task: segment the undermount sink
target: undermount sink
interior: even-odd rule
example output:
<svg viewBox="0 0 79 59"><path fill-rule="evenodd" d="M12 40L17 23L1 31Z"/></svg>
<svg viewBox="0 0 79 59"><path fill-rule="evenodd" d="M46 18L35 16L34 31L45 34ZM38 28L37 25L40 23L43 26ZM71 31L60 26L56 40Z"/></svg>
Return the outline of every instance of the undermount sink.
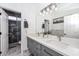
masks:
<svg viewBox="0 0 79 59"><path fill-rule="evenodd" d="M43 38L42 36L43 39L40 39L40 40L50 44L58 47L62 47L60 49L64 48L68 48L66 47L69 46L69 45L61 41L58 40L60 39L55 36L48 35L50 36L46 37ZM39 38L41 38L40 36Z"/></svg>
<svg viewBox="0 0 79 59"><path fill-rule="evenodd" d="M70 45L65 43L64 43L60 41L52 40L47 40L46 43L49 43L51 45L57 47L55 48L60 48L60 49L64 48L64 49L68 47Z"/></svg>

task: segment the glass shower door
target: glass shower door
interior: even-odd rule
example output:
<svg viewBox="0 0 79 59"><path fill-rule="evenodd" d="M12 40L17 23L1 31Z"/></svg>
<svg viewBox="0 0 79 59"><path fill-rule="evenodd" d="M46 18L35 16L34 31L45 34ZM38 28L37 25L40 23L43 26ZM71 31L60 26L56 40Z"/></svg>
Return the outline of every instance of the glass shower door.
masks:
<svg viewBox="0 0 79 59"><path fill-rule="evenodd" d="M14 47L18 45L19 41L21 41L21 19L16 17L15 16L15 20L9 19L9 47ZM19 21L19 19L20 19L20 20Z"/></svg>

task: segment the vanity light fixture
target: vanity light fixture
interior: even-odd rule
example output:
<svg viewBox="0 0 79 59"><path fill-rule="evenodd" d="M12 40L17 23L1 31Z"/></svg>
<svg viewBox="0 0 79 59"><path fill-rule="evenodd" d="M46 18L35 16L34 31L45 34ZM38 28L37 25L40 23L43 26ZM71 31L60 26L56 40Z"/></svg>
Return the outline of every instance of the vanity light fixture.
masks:
<svg viewBox="0 0 79 59"><path fill-rule="evenodd" d="M51 4L44 8L40 11L42 14L48 14L49 12L52 13L52 10L55 10L56 12L57 8L57 4L55 3L51 3Z"/></svg>

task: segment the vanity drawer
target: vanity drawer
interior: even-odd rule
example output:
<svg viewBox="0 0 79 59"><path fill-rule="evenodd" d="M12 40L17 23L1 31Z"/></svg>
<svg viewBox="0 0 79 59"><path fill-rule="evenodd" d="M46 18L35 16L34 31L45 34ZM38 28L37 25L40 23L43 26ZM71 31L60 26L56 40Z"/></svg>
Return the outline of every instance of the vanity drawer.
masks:
<svg viewBox="0 0 79 59"><path fill-rule="evenodd" d="M45 56L63 56L63 55L55 51L50 49L50 48L47 47L42 45L42 52L43 52Z"/></svg>

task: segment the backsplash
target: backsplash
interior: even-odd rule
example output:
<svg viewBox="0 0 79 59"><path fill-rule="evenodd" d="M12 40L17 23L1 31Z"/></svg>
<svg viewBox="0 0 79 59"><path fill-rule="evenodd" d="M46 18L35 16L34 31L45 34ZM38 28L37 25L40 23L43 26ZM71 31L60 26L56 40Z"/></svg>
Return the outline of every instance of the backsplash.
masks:
<svg viewBox="0 0 79 59"><path fill-rule="evenodd" d="M64 30L52 30L48 32L53 35L57 35L64 36Z"/></svg>

